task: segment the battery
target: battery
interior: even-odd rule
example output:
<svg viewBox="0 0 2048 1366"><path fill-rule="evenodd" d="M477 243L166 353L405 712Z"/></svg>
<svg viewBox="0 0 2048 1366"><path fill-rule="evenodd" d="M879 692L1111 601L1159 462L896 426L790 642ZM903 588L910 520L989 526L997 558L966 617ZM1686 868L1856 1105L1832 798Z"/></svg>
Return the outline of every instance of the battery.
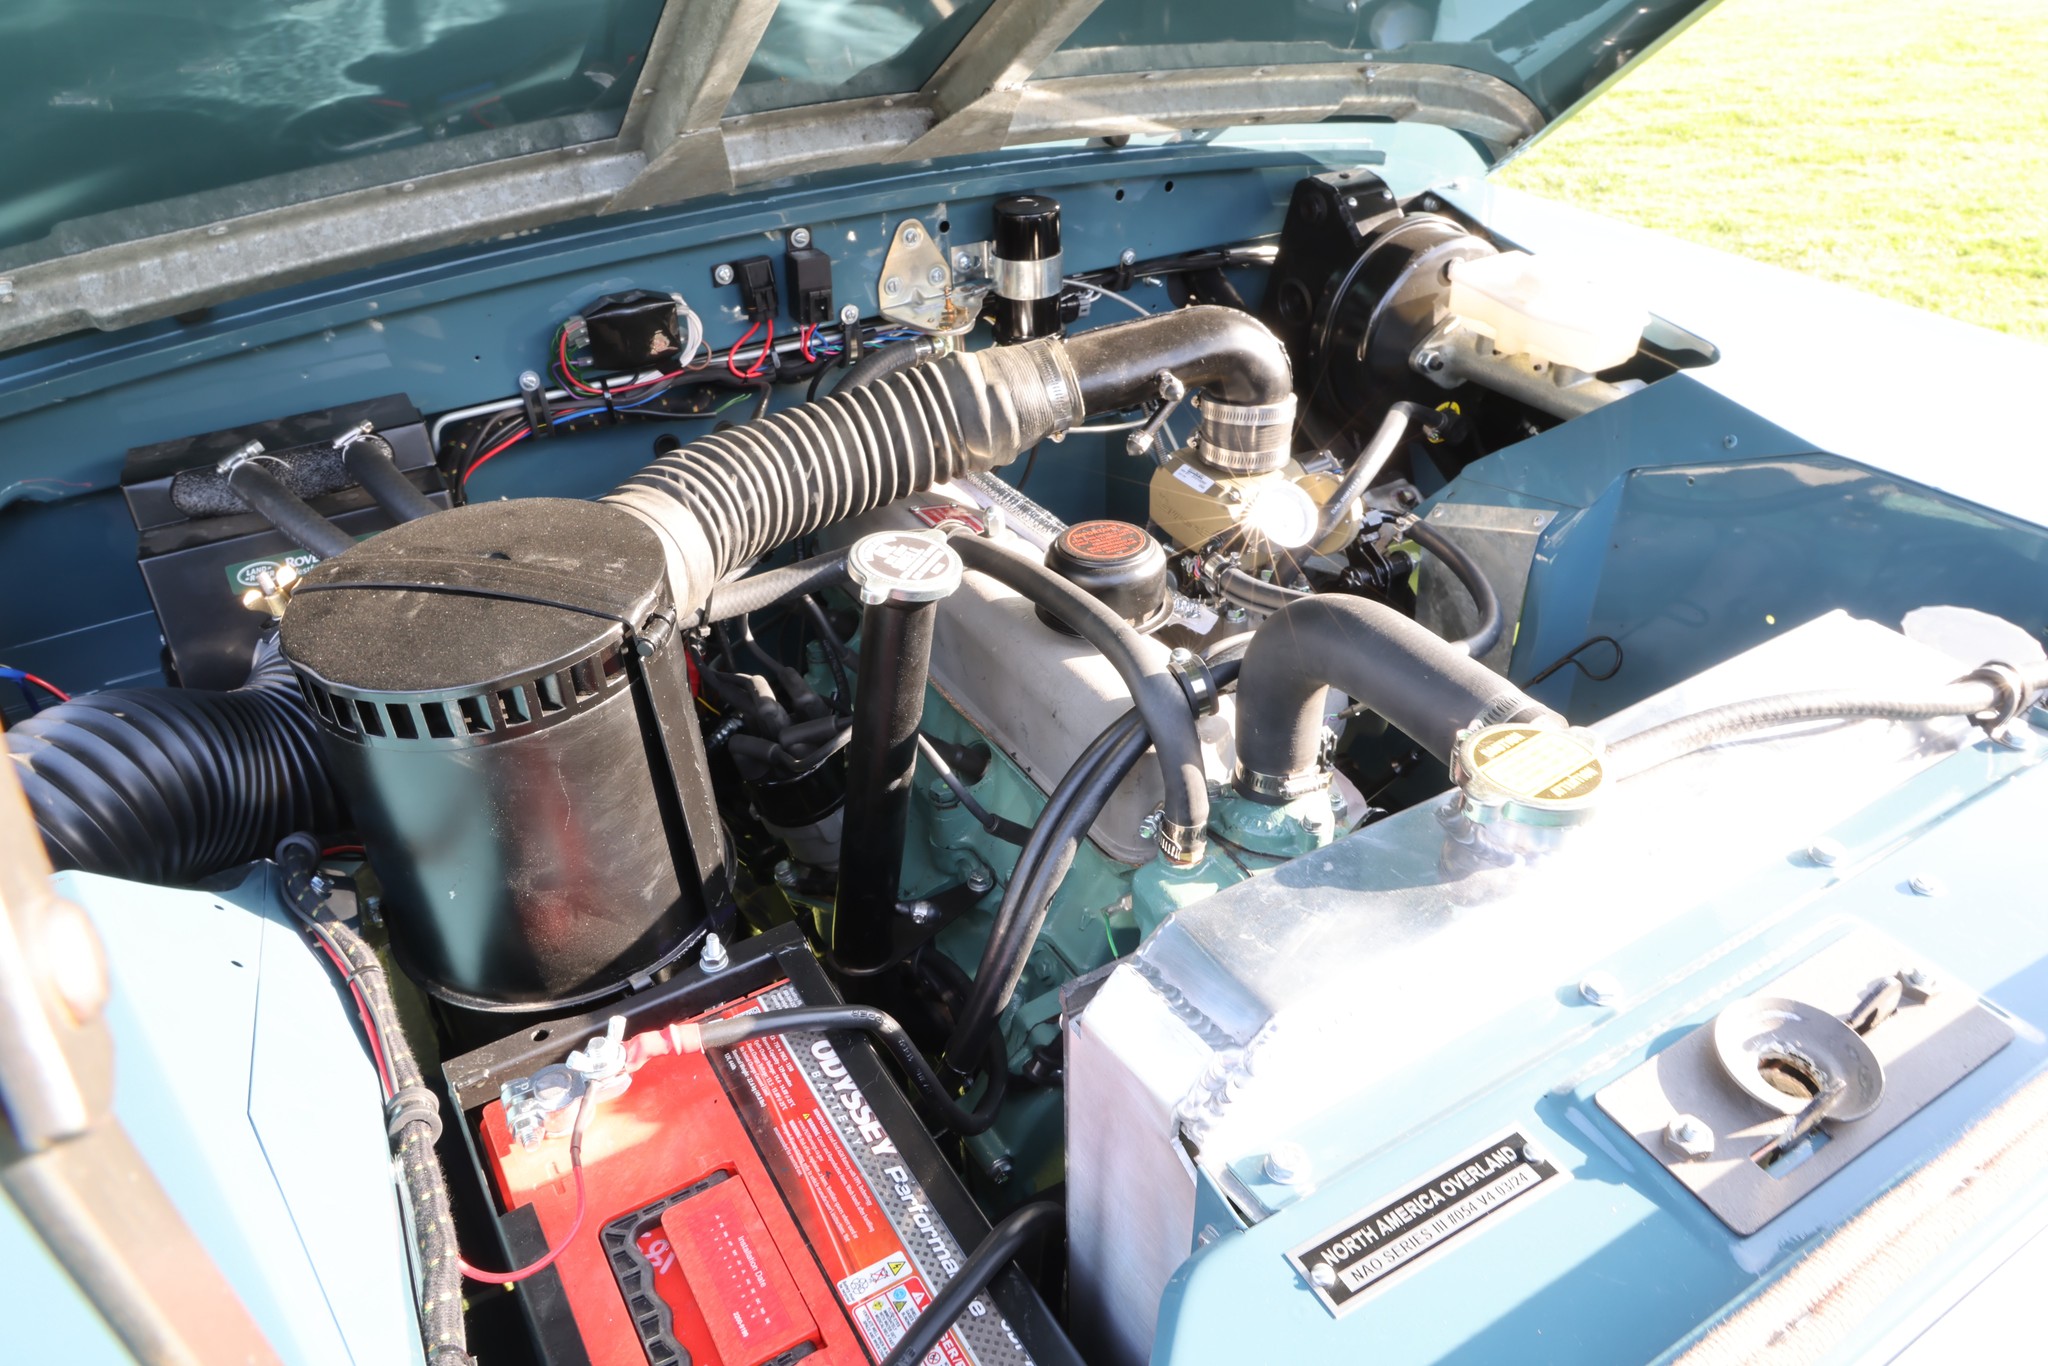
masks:
<svg viewBox="0 0 2048 1366"><path fill-rule="evenodd" d="M447 1064L444 1072L463 1114L478 1178L493 1198L506 1265L524 1265L567 1237L557 1261L517 1287L539 1359L551 1366L789 1366L863 1366L883 1359L986 1232L988 1226L863 1036L836 1032L769 1035L726 1049L646 1057L624 1091L600 1101L582 1145L582 1222L567 1136L572 1106L531 1146L516 1138L499 1094L504 1084L541 1073L623 1013L628 1039L675 1023L838 1001L799 933L788 926L743 944L717 975L694 968L625 1005L532 1029ZM1046 1366L1079 1362L1030 1285L1011 1267L974 1301L927 1359L951 1366Z"/></svg>

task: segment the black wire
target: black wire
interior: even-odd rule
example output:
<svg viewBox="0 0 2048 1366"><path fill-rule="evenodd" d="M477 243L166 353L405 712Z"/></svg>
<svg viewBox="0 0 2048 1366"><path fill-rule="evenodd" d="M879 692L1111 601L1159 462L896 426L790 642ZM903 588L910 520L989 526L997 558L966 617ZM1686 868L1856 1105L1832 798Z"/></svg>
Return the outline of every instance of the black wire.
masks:
<svg viewBox="0 0 2048 1366"><path fill-rule="evenodd" d="M1026 456L1024 468L1012 487L1021 492L1032 475L1041 442L1033 444Z"/></svg>
<svg viewBox="0 0 2048 1366"><path fill-rule="evenodd" d="M959 1270L932 1299L927 1309L914 1320L882 1366L918 1366L1007 1265L1026 1247L1064 1225L1064 1214L1057 1205L1042 1201L1022 1206L997 1223Z"/></svg>
<svg viewBox="0 0 2048 1366"><path fill-rule="evenodd" d="M1581 674L1590 681L1602 682L1613 678L1621 668L1624 660L1623 647L1613 636L1601 634L1590 637L1528 679L1523 688L1532 687L1553 675L1568 664L1578 669ZM1603 672L1597 673L1588 668L1580 657L1588 649L1604 643L1614 650L1614 663Z"/></svg>

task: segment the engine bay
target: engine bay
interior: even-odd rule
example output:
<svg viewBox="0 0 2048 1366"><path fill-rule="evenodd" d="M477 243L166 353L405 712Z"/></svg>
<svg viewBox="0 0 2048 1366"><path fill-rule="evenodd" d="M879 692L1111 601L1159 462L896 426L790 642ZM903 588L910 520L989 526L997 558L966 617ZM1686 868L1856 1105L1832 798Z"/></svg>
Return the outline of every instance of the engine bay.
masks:
<svg viewBox="0 0 2048 1366"><path fill-rule="evenodd" d="M1790 1247L1879 1199L1910 1143L1981 1113L2041 1049L2039 983L2012 983L1995 966L2043 937L2026 922L1941 942L1900 922L2011 855L1897 876L1887 861L2039 811L2044 536L2037 526L1812 448L1694 379L1721 358L1635 285L1522 249L1384 158L1344 169L1190 148L1132 165L1053 154L1036 182L918 171L901 184L786 192L737 219L698 207L634 236L609 226L424 267L404 284L344 282L265 341L260 307L105 409L127 451L11 487L9 555L53 584L119 584L22 607L10 651L74 697L6 699L7 746L62 894L89 908L125 984L154 952L122 947L146 897L192 944L267 926L262 960L295 951L336 971L292 991L326 1032L324 1081L275 1085L336 1161L339 1205L304 1207L278 1185L314 1269L260 1301L280 1316L322 1283L346 1350L304 1359L395 1359L364 1345L406 1316L405 1360L772 1364L1649 1358L1710 1325L1772 1260L1759 1240L1731 1264L1694 1245L1741 1244L1769 1226ZM1697 1284L1600 1331L1540 1343L1530 1246L1622 1258L1634 1225ZM342 1246L375 1248L352 1290L332 1280ZM17 437L70 420L55 404L15 419ZM1504 1337L1458 1337L1458 1297Z"/></svg>

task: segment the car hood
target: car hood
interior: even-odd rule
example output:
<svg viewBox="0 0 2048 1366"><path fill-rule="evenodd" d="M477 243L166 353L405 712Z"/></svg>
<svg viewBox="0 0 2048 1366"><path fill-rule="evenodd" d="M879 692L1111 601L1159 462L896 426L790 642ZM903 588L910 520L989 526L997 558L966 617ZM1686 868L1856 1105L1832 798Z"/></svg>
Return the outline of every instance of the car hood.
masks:
<svg viewBox="0 0 2048 1366"><path fill-rule="evenodd" d="M1028 143L1186 136L1206 130L1338 120L1414 120L1457 129L1497 162L1576 104L1711 0L1131 0L241 0L195 0L137 7L129 0L16 0L0 18L15 77L5 91L10 191L0 213L0 350L87 327L122 327L333 272L570 219L660 206L817 172L984 154Z"/></svg>

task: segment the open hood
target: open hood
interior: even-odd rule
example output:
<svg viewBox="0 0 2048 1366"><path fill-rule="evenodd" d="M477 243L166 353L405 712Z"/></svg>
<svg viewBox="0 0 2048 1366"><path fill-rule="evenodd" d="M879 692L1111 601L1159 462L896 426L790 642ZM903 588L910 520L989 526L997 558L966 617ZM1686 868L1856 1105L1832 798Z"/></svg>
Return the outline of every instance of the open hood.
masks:
<svg viewBox="0 0 2048 1366"><path fill-rule="evenodd" d="M341 270L579 217L649 208L814 172L996 152L1006 146L1343 119L1420 121L1457 129L1498 160L1585 96L1708 0L1046 0L207 0L19 0L0 15L0 37L15 60L7 94L9 190L0 212L0 350L88 327L123 327Z"/></svg>

